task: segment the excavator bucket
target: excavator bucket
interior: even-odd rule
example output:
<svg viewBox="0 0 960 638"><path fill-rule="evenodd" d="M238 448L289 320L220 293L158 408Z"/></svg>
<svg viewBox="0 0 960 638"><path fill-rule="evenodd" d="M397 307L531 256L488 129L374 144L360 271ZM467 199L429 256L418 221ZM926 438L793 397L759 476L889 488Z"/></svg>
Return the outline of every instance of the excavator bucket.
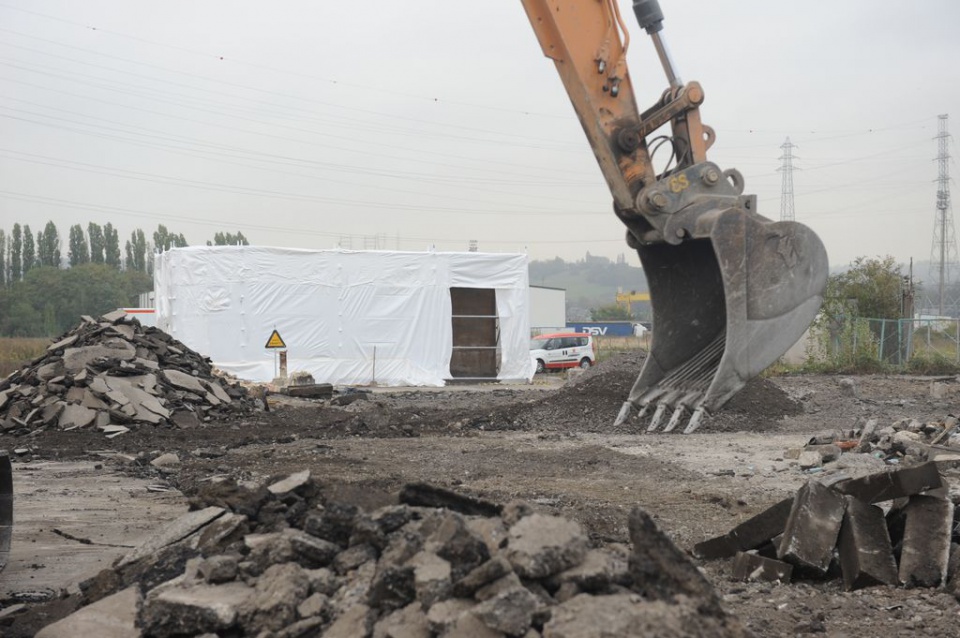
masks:
<svg viewBox="0 0 960 638"><path fill-rule="evenodd" d="M13 487L11 463L8 452L0 451L0 572L5 568L9 558L13 528Z"/></svg>
<svg viewBox="0 0 960 638"><path fill-rule="evenodd" d="M637 247L650 289L654 328L651 349L637 380L616 421L620 425L639 411L640 417L653 413L647 431L672 431L686 414L691 417L683 433L696 431L704 415L714 411L797 342L819 310L828 274L828 259L821 240L807 226L792 222L775 222L736 206L696 213L690 238L676 244L658 242Z"/></svg>

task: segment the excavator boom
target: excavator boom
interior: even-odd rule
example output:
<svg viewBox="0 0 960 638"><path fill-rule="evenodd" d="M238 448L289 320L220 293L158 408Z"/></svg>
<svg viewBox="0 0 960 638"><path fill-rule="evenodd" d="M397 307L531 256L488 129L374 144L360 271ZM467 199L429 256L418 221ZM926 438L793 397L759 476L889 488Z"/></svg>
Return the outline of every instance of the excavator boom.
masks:
<svg viewBox="0 0 960 638"><path fill-rule="evenodd" d="M705 94L697 82L682 83L662 35L663 15L656 0L633 0L633 10L642 28L650 35L669 84L658 102L640 113L625 58L630 39L616 0L521 0L545 55L553 60L613 196L615 213L627 227L627 244L637 250L649 284L653 314L653 337L650 353L618 416L617 424L652 413L647 431L656 431L670 413L663 431L672 431L686 415L690 417L684 432L696 431L704 416L716 410L799 339L819 310L828 272L828 259L822 243L813 230L794 222L774 222L756 213L756 196L743 194L744 180L736 169L722 170L705 156L716 139L713 130L701 123L699 109ZM653 166L653 153L668 144L671 156L659 174ZM656 133L669 124L669 133Z"/></svg>

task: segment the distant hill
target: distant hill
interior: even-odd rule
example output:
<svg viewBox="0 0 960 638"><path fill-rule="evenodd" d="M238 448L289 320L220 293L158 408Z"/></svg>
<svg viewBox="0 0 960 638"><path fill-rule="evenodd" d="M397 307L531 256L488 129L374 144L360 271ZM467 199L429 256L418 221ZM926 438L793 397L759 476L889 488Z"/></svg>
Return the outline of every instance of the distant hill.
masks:
<svg viewBox="0 0 960 638"><path fill-rule="evenodd" d="M571 310L580 309L585 310L615 304L618 289L625 291L648 291L647 282L642 269L628 264L624 255L620 255L615 261L605 257L595 257L587 253L584 259L571 262L559 258L543 261L531 261L529 267L530 284L565 289L568 312L568 319L575 319L570 314Z"/></svg>

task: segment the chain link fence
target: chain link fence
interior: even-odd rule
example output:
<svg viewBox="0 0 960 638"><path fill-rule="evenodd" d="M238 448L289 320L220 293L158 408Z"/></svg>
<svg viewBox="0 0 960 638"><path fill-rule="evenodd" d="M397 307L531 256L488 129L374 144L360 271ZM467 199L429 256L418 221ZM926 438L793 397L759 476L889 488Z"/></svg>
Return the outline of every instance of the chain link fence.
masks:
<svg viewBox="0 0 960 638"><path fill-rule="evenodd" d="M934 317L910 319L886 319L839 317L822 328L820 343L814 345L813 356L818 357L824 356L840 364L856 364L872 360L885 365L903 369L925 362L945 362L960 364L960 319L945 317Z"/></svg>

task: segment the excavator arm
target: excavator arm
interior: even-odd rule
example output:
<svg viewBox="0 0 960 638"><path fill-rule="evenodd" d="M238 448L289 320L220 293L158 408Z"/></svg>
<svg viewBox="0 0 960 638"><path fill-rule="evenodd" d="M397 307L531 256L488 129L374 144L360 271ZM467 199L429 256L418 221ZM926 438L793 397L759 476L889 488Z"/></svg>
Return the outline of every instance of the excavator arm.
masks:
<svg viewBox="0 0 960 638"><path fill-rule="evenodd" d="M617 424L653 413L647 431L656 431L669 410L670 417L663 431L672 431L685 415L691 415L685 433L696 430L705 415L715 411L799 339L819 310L829 265L823 244L811 229L793 222L774 222L756 213L756 197L743 194L744 180L736 169L722 170L705 156L716 139L713 130L702 124L699 109L705 94L697 82L682 83L662 36L663 15L656 0L633 0L633 10L642 28L650 35L669 83L657 103L640 113L625 58L630 39L616 0L521 0L545 55L553 60L614 198L614 211L627 228L627 244L637 250L649 284L653 311L653 339L650 353L616 420ZM671 155L658 175L653 164L653 154L666 145ZM668 124L670 133L657 133Z"/></svg>

